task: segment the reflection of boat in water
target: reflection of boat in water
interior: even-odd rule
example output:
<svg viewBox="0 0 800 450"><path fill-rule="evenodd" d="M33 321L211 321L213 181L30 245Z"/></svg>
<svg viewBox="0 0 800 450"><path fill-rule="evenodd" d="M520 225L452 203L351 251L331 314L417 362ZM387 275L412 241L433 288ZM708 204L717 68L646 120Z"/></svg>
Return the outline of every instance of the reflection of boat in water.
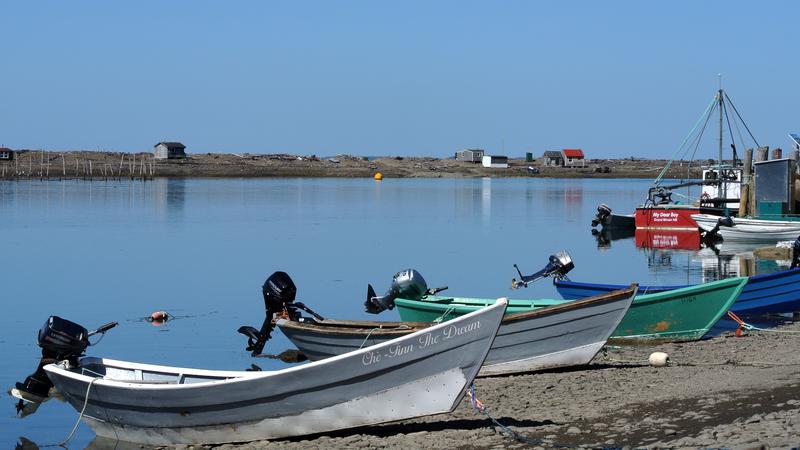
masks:
<svg viewBox="0 0 800 450"><path fill-rule="evenodd" d="M612 241L628 239L634 237L635 228L601 228L600 230L596 229L592 229L592 234L596 239L598 248L610 248Z"/></svg>
<svg viewBox="0 0 800 450"><path fill-rule="evenodd" d="M636 247L648 249L667 249L690 250L699 250L701 247L701 236L697 230L682 230L684 231L672 230L644 229L635 229L635 235Z"/></svg>

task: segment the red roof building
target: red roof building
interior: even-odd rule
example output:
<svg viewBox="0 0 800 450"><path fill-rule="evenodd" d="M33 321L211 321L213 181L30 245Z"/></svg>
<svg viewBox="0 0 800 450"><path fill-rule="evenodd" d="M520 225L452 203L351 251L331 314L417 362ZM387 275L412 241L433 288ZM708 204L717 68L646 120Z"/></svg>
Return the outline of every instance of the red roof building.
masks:
<svg viewBox="0 0 800 450"><path fill-rule="evenodd" d="M584 167L585 165L584 152L580 149L563 149L562 152L564 159L564 167Z"/></svg>

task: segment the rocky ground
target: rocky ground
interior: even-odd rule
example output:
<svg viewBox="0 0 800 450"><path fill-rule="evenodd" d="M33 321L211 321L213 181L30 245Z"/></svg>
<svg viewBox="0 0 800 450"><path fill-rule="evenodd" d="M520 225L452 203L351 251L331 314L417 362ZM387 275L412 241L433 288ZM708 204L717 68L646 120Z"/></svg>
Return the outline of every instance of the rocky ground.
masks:
<svg viewBox="0 0 800 450"><path fill-rule="evenodd" d="M800 447L800 356L797 351L800 340L800 321L788 323L772 331L748 331L741 338L730 332L700 342L606 348L590 365L573 369L512 376L482 378L475 381L476 395L488 408L496 423L472 408L467 397L453 413L383 425L302 438L212 447L216 450L370 448L454 448L477 449L534 448L722 448L747 449ZM670 354L670 365L659 368L648 366L648 356L656 350ZM90 448L107 448L101 441ZM518 434L514 437L497 423Z"/></svg>
<svg viewBox="0 0 800 450"><path fill-rule="evenodd" d="M206 154L190 154L186 159L154 161L151 153L88 152L84 151L69 152L25 151L16 154L16 161L0 162L0 178L81 178L90 177L95 179L128 177L371 177L378 171L388 178L416 178L503 177L614 178L655 178L666 164L666 160L602 159L588 160L584 168L543 167L540 161L527 162L522 159L511 159L509 169L485 168L480 164L428 157L383 157L370 160L360 156L342 155L332 158L319 158L313 155L272 154L268 155L210 153ZM686 167L676 162L668 174L668 178L686 178ZM537 168L540 173L533 175L528 172L528 166ZM699 173L695 164L692 175L696 177Z"/></svg>

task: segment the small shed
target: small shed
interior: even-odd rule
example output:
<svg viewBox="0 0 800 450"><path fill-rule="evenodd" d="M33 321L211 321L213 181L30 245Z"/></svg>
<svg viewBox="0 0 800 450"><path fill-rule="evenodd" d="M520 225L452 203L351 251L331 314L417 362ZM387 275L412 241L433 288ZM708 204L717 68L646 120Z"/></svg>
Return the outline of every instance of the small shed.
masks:
<svg viewBox="0 0 800 450"><path fill-rule="evenodd" d="M562 153L564 159L564 163L563 163L565 167L585 167L585 163L584 154L581 149L563 149L561 153Z"/></svg>
<svg viewBox="0 0 800 450"><path fill-rule="evenodd" d="M185 150L186 146L179 142L170 142L162 141L154 146L154 159L175 159L186 158Z"/></svg>
<svg viewBox="0 0 800 450"><path fill-rule="evenodd" d="M564 165L564 159L560 151L545 151L543 155L543 165L547 167L559 167Z"/></svg>
<svg viewBox="0 0 800 450"><path fill-rule="evenodd" d="M492 156L483 156L482 161L483 167L492 168L508 168L508 157L506 156L490 155Z"/></svg>
<svg viewBox="0 0 800 450"><path fill-rule="evenodd" d="M455 159L458 161L463 161L477 163L481 162L485 152L483 149L466 149L455 153Z"/></svg>
<svg viewBox="0 0 800 450"><path fill-rule="evenodd" d="M1 147L0 148L0 161L10 161L14 159L14 155L15 155L14 151L9 148Z"/></svg>

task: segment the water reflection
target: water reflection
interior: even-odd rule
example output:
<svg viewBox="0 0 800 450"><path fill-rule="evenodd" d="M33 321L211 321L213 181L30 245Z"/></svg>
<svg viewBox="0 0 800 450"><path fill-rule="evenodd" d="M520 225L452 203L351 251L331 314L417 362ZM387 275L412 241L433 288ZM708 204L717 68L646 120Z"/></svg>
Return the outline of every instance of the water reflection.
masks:
<svg viewBox="0 0 800 450"><path fill-rule="evenodd" d="M611 247L613 241L633 238L635 234L635 230L630 228L621 228L617 229L611 228L602 228L598 230L593 228L591 231L596 240L598 249L607 249Z"/></svg>

